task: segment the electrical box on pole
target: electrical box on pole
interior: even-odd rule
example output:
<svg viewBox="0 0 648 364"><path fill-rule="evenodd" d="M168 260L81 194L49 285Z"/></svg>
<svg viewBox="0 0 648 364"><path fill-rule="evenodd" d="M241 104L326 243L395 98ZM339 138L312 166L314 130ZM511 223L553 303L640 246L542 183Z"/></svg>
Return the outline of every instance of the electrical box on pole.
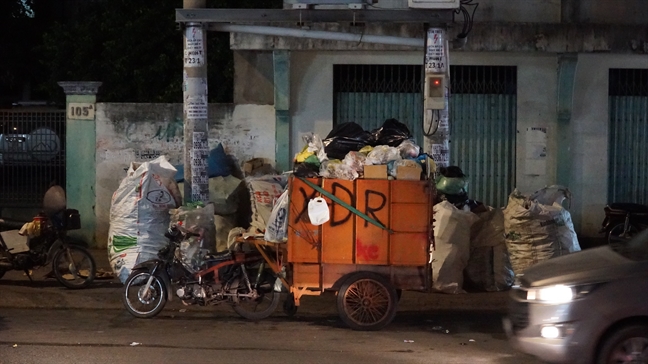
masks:
<svg viewBox="0 0 648 364"><path fill-rule="evenodd" d="M424 118L423 122L425 135L431 145L430 152L437 167L448 167L450 160L450 148L449 105L448 101L449 89L448 43L445 28L429 27L426 31L424 66Z"/></svg>
<svg viewBox="0 0 648 364"><path fill-rule="evenodd" d="M460 0L408 0L408 5L410 8L431 9L458 9L460 6Z"/></svg>

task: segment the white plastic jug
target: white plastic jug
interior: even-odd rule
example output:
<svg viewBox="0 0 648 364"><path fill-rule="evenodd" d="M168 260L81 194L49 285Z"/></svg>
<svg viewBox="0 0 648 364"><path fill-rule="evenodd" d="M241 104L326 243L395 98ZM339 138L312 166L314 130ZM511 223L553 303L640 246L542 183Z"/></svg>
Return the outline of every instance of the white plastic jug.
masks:
<svg viewBox="0 0 648 364"><path fill-rule="evenodd" d="M328 205L324 199L320 197L315 197L317 198L311 199L308 205L308 212L311 224L316 225L321 225L330 220L330 216L329 209Z"/></svg>

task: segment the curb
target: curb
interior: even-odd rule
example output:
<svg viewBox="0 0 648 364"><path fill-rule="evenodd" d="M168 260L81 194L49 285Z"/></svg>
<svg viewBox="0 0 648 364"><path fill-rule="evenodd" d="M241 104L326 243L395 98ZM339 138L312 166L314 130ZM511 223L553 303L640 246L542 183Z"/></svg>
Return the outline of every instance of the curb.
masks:
<svg viewBox="0 0 648 364"><path fill-rule="evenodd" d="M6 272L0 283L0 308L37 309L76 309L99 310L125 310L121 300L122 284L117 278L103 279L96 278L92 286L85 289L74 290L63 287L54 279L42 279L48 269L42 268L33 272L33 282L21 271ZM484 292L453 295L449 294L404 291L397 312L422 313L442 311L451 312L479 312L502 313L506 312L509 292ZM320 296L302 296L298 314L319 315L337 315L336 296L332 293L325 293ZM165 311L180 310L191 312L202 312L231 311L231 307L227 304L212 306L184 306L179 299L174 298L165 306ZM97 270L110 271L106 249L92 249L91 252L97 264ZM280 305L276 313L282 313Z"/></svg>

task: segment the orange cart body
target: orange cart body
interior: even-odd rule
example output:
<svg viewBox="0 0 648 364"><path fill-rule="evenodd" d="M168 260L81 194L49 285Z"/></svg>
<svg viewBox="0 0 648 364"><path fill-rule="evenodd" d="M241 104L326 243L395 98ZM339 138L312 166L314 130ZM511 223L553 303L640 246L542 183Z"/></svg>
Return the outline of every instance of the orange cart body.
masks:
<svg viewBox="0 0 648 364"><path fill-rule="evenodd" d="M290 193L288 239L287 245L288 283L298 306L301 295L317 295L327 290L337 290L345 278L357 272L373 272L387 278L393 287L399 290L429 291L431 286L430 249L433 244L432 224L433 220L432 206L435 190L431 181L385 180L360 179L353 181L334 179L312 178L308 180L387 228L380 228L323 195L329 204L330 220L321 226L311 225L308 215L308 202L321 194L299 178L291 178L289 184Z"/></svg>

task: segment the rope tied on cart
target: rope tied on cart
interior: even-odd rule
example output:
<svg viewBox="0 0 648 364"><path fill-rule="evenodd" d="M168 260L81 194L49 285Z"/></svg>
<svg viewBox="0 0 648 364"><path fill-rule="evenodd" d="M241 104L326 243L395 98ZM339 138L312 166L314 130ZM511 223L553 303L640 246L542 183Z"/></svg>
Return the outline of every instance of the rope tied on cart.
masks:
<svg viewBox="0 0 648 364"><path fill-rule="evenodd" d="M307 185L326 197L350 211L352 213L358 216L368 222L392 234L393 231L374 219L373 219L352 206L346 203L331 193L323 189L319 186L311 182L306 179L301 177L296 177L298 178Z"/></svg>

